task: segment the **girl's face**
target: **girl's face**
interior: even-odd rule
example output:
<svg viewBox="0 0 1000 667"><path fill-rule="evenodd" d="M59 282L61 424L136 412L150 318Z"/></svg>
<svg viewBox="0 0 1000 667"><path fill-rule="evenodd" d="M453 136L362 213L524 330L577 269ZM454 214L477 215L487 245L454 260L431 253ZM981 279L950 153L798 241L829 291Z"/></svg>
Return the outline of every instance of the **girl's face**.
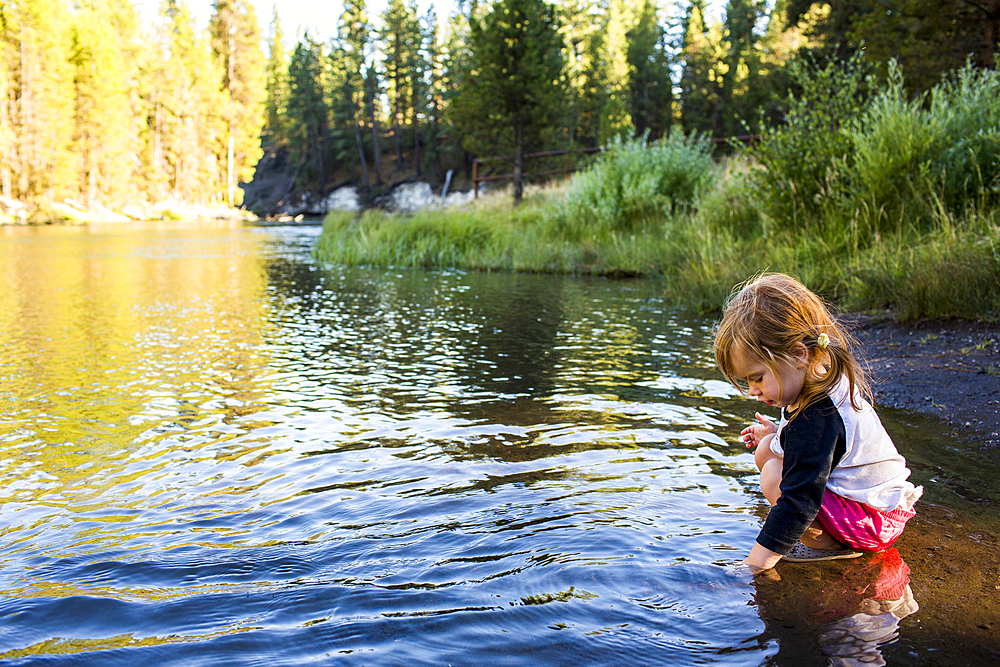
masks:
<svg viewBox="0 0 1000 667"><path fill-rule="evenodd" d="M741 348L734 350L733 360L734 364L734 376L747 382L749 395L757 400L774 407L795 409L805 381L808 365L808 351L803 345L791 362L779 361L773 368L757 355L745 353Z"/></svg>

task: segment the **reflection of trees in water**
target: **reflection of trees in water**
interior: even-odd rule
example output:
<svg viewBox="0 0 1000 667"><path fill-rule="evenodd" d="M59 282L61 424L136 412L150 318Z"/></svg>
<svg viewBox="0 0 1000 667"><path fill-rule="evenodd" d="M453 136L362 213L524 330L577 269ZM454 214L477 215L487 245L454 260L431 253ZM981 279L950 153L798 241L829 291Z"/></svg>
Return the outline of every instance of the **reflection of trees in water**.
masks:
<svg viewBox="0 0 1000 667"><path fill-rule="evenodd" d="M777 640L779 651L767 663L775 665L793 665L820 664L837 666L885 665L881 647L897 637L899 621L919 609L910 587L909 569L896 548L851 561L801 564L779 564L775 571L779 576L757 576L755 601L766 629L757 641Z"/></svg>
<svg viewBox="0 0 1000 667"><path fill-rule="evenodd" d="M8 440L8 465L43 470L47 479L37 493L56 485L73 489L73 502L105 496L118 476L151 464L159 450L181 445L193 449L222 438L215 421L249 430L244 418L261 408L260 397L268 391L260 370L267 366L259 347L264 318L258 297L263 287L255 237L243 236L234 241L230 229L98 225L85 228L34 229L29 231L31 242L7 244L0 258L0 270L17 288L0 296L0 331L6 333L0 359L8 390L18 397L20 412L8 414L0 436L22 429L16 440ZM237 431L227 428L226 438Z"/></svg>
<svg viewBox="0 0 1000 667"><path fill-rule="evenodd" d="M556 454L656 441L693 446L722 446L710 436L719 423L712 419L697 384L714 371L702 357L709 334L702 318L663 310L655 283L585 279L531 274L325 268L285 261L269 265L269 283L281 308L279 340L300 377L342 400L360 420L358 436L394 448L426 443L444 449L451 458L489 458L514 462L542 459Z"/></svg>

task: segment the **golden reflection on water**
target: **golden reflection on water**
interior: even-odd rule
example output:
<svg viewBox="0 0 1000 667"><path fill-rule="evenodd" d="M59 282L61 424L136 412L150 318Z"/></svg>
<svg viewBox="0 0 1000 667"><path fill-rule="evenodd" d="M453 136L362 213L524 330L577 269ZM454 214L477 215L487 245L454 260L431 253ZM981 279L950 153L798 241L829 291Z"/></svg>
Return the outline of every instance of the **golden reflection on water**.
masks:
<svg viewBox="0 0 1000 667"><path fill-rule="evenodd" d="M0 238L0 328L6 350L0 357L4 422L0 430L0 475L9 481L0 496L3 501L31 502L44 497L46 503L100 504L100 495L113 487L120 489L157 466L164 439L190 449L247 433L247 417L261 408L261 397L268 392L263 334L267 321L267 301L260 298L266 278L255 235L241 235L242 253L222 247L234 237L230 229L188 231L179 226L159 225L160 235L137 234L130 228L95 226L52 229L6 228Z"/></svg>

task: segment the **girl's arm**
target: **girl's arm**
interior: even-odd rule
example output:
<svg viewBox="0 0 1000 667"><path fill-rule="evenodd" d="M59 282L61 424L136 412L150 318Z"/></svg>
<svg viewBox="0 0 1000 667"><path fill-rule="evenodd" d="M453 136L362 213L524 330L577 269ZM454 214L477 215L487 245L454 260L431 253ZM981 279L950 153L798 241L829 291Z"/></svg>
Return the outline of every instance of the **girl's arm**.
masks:
<svg viewBox="0 0 1000 667"><path fill-rule="evenodd" d="M780 486L780 496L770 510L756 542L774 553L785 554L791 549L818 514L825 492L826 482L831 471L843 456L845 449L845 426L832 401L827 397L807 407L783 428L784 453Z"/></svg>

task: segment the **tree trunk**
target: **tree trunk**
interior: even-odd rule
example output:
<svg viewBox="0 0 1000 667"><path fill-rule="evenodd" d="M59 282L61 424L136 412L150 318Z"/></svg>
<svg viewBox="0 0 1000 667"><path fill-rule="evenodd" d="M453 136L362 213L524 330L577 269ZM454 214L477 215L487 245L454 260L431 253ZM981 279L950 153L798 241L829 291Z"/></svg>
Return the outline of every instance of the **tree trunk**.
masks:
<svg viewBox="0 0 1000 667"><path fill-rule="evenodd" d="M522 180L523 176L523 121L519 119L515 121L515 154L514 185L514 207L518 206L521 202L523 193L523 184Z"/></svg>
<svg viewBox="0 0 1000 667"><path fill-rule="evenodd" d="M418 106L417 91L417 86L413 85L413 96L412 111L414 138L414 160L416 176L420 177L422 173L422 168L420 152L420 141L419 120L417 110Z"/></svg>
<svg viewBox="0 0 1000 667"><path fill-rule="evenodd" d="M360 165L362 172L362 186L363 190L369 190L369 179L366 160L364 152L359 123L357 117L357 113L354 96L353 92L345 87L345 97L349 100L351 109L351 122L354 127L356 143L359 154Z"/></svg>
<svg viewBox="0 0 1000 667"><path fill-rule="evenodd" d="M401 124L400 120L401 112L400 73L398 63L398 54L400 49L397 44L397 61L394 72L395 100L394 123L394 128L393 132L394 136L397 163L396 167L397 171L402 171L403 167L403 163L400 132Z"/></svg>
<svg viewBox="0 0 1000 667"><path fill-rule="evenodd" d="M370 103L369 107L370 115L370 123L373 141L373 159L376 182L376 186L382 186L380 163L380 149L378 135L378 128L375 110L376 101L374 88L373 84L374 80L374 72L371 68L368 73L367 82Z"/></svg>
<svg viewBox="0 0 1000 667"><path fill-rule="evenodd" d="M998 40L1000 40L1000 0L993 0L986 5L986 42L983 57L983 65L987 68L992 68L996 67L996 63L995 58L997 50Z"/></svg>

